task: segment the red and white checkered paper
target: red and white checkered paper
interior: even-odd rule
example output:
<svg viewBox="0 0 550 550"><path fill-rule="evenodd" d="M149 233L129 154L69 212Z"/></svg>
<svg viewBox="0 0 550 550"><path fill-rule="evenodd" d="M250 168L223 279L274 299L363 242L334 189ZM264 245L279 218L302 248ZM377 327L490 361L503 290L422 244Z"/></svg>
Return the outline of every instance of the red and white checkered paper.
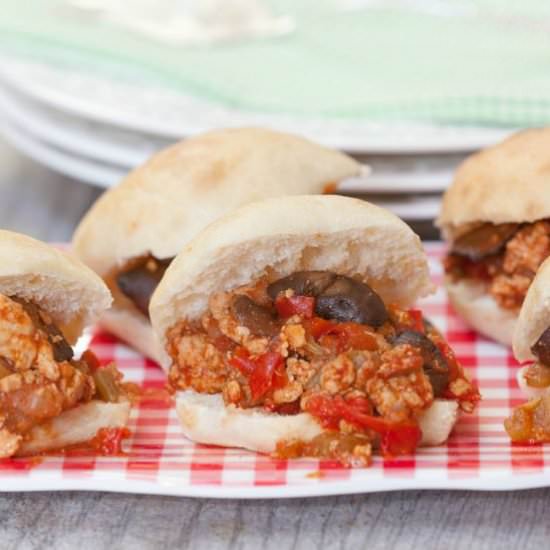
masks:
<svg viewBox="0 0 550 550"><path fill-rule="evenodd" d="M89 458L73 457L47 457L37 463L23 459L0 460L0 491L69 490L77 489L230 498L293 497L419 488L444 488L494 490L529 488L550 485L550 445L511 445L502 427L511 407L523 401L514 376L518 367L508 349L484 339L468 329L447 304L445 292L440 287L436 294L420 303L424 312L446 336L461 361L478 384L483 397L476 414L462 416L447 445L421 449L415 455L390 460L376 457L372 467L365 469L347 469L332 461L308 459L280 460L241 450L198 445L186 440L180 431L174 409L161 401L147 400L133 410L129 427L133 434L125 446L126 456ZM104 333L94 332L91 346L102 362L115 361L128 379L148 388L163 388L166 378L160 368ZM434 281L439 285L442 277L440 261L443 250L442 244L427 244Z"/></svg>

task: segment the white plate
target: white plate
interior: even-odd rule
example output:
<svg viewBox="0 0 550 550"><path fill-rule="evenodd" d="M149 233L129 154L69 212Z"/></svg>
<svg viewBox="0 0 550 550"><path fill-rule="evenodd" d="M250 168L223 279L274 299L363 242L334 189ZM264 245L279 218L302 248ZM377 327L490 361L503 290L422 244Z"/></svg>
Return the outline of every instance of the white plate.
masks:
<svg viewBox="0 0 550 550"><path fill-rule="evenodd" d="M521 394L516 381L517 366L509 349L484 339L469 330L448 305L445 292L441 290L420 302L424 314L446 335L450 345L478 383L483 398L475 415L462 415L448 443L444 445L419 449L414 457L406 456L386 460L376 457L371 468L345 469L332 461L311 459L278 460L241 450L194 444L184 438L173 407L158 397L145 398L132 410L129 427L133 435L124 445L125 455L112 457L48 456L39 462L32 459L0 460L0 491L87 490L218 498L283 498L415 489L464 489L501 491L550 486L550 445L512 445L503 427L503 419L509 415L513 404L521 402ZM154 364L105 334L95 333L90 346L103 364L116 361L127 380L151 388L161 388L166 382L164 373ZM425 243L434 282L441 282L443 275L441 261L446 248L442 245Z"/></svg>
<svg viewBox="0 0 550 550"><path fill-rule="evenodd" d="M0 87L0 110L10 123L36 138L72 154L120 167L121 170L129 170L143 163L155 152L169 145L171 141L153 136L125 130L67 113L24 95L5 85ZM447 188L452 179L453 172L457 164L464 158L464 154L442 154L438 155L409 155L397 156L366 155L359 156L359 160L370 165L374 171L366 181L349 182L342 190L351 193L429 193L440 192Z"/></svg>
<svg viewBox="0 0 550 550"><path fill-rule="evenodd" d="M0 111L11 122L35 137L72 153L123 167L129 169L141 164L157 151L169 145L173 141L125 130L68 113L19 93L8 86L0 85Z"/></svg>
<svg viewBox="0 0 550 550"><path fill-rule="evenodd" d="M341 120L316 119L250 112L227 108L169 90L111 80L77 70L21 61L6 57L0 59L0 77L27 95L67 112L90 119L145 133L176 139L202 132L213 128L249 125L266 126L304 135L327 145L351 152L397 153L467 151L492 144L509 134L511 130L471 127L450 127L425 124L400 123L390 124Z"/></svg>
<svg viewBox="0 0 550 550"><path fill-rule="evenodd" d="M4 116L0 121L0 131L7 140L18 149L29 156L54 170L81 181L106 188L117 184L128 172L122 167L99 162L89 158L75 154L52 144L47 141L38 139ZM415 197L403 195L399 195L393 198L370 197L367 194L366 198L392 211L399 216L410 221L430 220L436 216L439 209L440 197L431 195ZM351 183L342 185L341 192L363 195L365 189Z"/></svg>
<svg viewBox="0 0 550 550"><path fill-rule="evenodd" d="M81 181L105 188L115 185L126 174L125 170L75 155L34 138L23 130L3 117L0 121L0 132L13 146L30 157L56 171Z"/></svg>

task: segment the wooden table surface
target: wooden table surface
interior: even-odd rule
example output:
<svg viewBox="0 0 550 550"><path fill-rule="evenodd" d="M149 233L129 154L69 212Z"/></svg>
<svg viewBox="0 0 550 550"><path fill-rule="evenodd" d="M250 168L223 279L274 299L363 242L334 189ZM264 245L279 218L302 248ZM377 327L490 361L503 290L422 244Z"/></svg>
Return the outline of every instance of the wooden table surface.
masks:
<svg viewBox="0 0 550 550"><path fill-rule="evenodd" d="M549 507L550 490L531 490L522 492L480 493L461 491L418 491L387 493L360 496L270 501L225 501L99 493L70 493L0 494L0 549L53 548L57 550L71 549L181 548L206 549L229 548L280 550L288 548L313 549L426 549L437 548L469 550L475 549L548 548L550 537ZM82 214L99 194L97 190L54 173L21 156L0 141L0 225L49 241L67 241Z"/></svg>

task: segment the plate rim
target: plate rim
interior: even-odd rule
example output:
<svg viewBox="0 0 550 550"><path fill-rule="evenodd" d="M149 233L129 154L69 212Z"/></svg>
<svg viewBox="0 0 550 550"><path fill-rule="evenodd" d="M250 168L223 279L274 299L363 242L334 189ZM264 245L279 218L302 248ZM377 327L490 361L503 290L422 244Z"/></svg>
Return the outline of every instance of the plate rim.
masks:
<svg viewBox="0 0 550 550"><path fill-rule="evenodd" d="M186 129L162 127L155 122L146 122L115 107L102 107L58 89L48 88L44 83L18 77L8 68L9 63L1 62L0 67L0 78L23 94L63 111L89 119L150 135L172 139L179 139L209 130L207 126L190 126ZM464 137L445 141L440 137L435 141L423 145L415 139L397 147L382 143L359 146L357 143L340 141L333 136L315 137L323 144L352 153L389 154L418 154L471 151L493 144L518 129L491 128L475 126L447 126L424 123L411 123L408 128L429 128L459 132L466 130L479 133L476 138L471 138L466 142ZM397 125L372 122L373 127L389 127ZM41 69L52 71L53 69L45 64L40 64ZM11 64L25 64L23 60L15 61L11 59ZM104 78L103 81L112 86L117 84ZM267 124L281 129L281 124ZM95 74L94 78L102 78Z"/></svg>

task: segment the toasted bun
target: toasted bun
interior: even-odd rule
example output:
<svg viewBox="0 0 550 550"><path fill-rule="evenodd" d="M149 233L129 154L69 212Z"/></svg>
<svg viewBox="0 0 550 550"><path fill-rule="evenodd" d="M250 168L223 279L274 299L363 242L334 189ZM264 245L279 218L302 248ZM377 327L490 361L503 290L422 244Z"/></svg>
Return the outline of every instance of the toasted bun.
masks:
<svg viewBox="0 0 550 550"><path fill-rule="evenodd" d="M220 394L213 395L201 394L191 391L178 393L176 401L176 409L184 434L192 441L229 447L238 447L265 453L274 453L278 442L297 439L308 442L324 430L309 413L302 413L295 415L282 415L267 413L260 409L240 409L233 406L226 407ZM421 445L438 445L446 441L458 417L458 404L454 401L436 400L420 419L420 426L423 433Z"/></svg>
<svg viewBox="0 0 550 550"><path fill-rule="evenodd" d="M374 288L386 302L407 305L432 291L427 261L419 239L405 223L387 211L361 200L337 196L294 196L271 199L245 206L211 225L195 239L187 245L171 264L151 300L150 311L152 324L160 344L164 349L166 330L181 319L195 320L205 312L210 295L255 281L268 273L273 277L286 275L299 270L328 270L360 278ZM165 367L169 365L168 357L163 353L162 362Z"/></svg>
<svg viewBox="0 0 550 550"><path fill-rule="evenodd" d="M529 288L520 312L513 341L513 348L515 356L519 361L525 361L535 359L530 349L537 341L542 334L550 325L550 258L547 258L539 268L535 277Z"/></svg>
<svg viewBox="0 0 550 550"><path fill-rule="evenodd" d="M32 301L48 312L61 329L68 340L73 344L84 326L94 321L111 303L111 295L105 284L93 271L71 256L46 244L26 236L0 229L0 293L9 296L16 296Z"/></svg>
<svg viewBox="0 0 550 550"><path fill-rule="evenodd" d="M99 401L92 401L88 403L67 411L49 422L34 428L20 446L16 454L18 456L35 455L42 452L60 449L76 444L86 442L92 439L101 428L121 428L127 424L131 405L127 402L117 403L107 403Z"/></svg>
<svg viewBox="0 0 550 550"><path fill-rule="evenodd" d="M82 220L74 235L73 247L78 257L102 276L124 261L150 252L158 258L168 258L177 254L188 241L194 237L207 225L224 214L246 203L270 197L293 194L321 194L326 185L359 175L362 166L346 155L292 135L256 128L245 128L214 131L176 144L156 154L142 166L131 172L120 184L103 195Z"/></svg>
<svg viewBox="0 0 550 550"><path fill-rule="evenodd" d="M486 285L469 280L463 280L456 282L446 279L445 284L450 302L459 316L477 331L494 340L508 346L512 344L513 333L517 318L517 313L500 307L487 291Z"/></svg>
<svg viewBox="0 0 550 550"><path fill-rule="evenodd" d="M500 143L467 158L458 169L453 182L444 195L440 216L436 223L441 227L446 238L452 239L460 233L461 227L478 222L491 222L495 224L509 222L529 222L550 217L550 126L549 128L525 130L514 135Z"/></svg>
<svg viewBox="0 0 550 550"><path fill-rule="evenodd" d="M149 321L143 315L130 311L114 307L105 312L100 321L100 326L124 341L131 343L136 350L147 357L159 362L158 347L155 343L154 335Z"/></svg>

